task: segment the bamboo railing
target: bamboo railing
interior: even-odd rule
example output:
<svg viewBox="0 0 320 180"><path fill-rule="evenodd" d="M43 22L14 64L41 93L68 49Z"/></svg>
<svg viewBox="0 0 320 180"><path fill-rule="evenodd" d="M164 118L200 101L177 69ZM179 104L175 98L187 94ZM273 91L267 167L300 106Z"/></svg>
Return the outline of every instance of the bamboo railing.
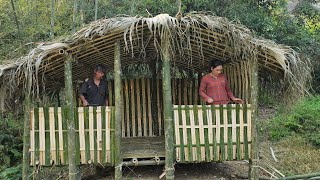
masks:
<svg viewBox="0 0 320 180"><path fill-rule="evenodd" d="M74 118L76 134L76 161L77 165L84 164L96 163L113 164L114 157L113 156L113 143L112 139L114 138L114 115L113 107L80 107L75 109L75 114ZM31 111L30 118L30 148L31 160L30 165L64 165L68 164L68 140L67 135L66 108L56 107L41 107L39 108L35 108Z"/></svg>
<svg viewBox="0 0 320 180"><path fill-rule="evenodd" d="M250 159L251 139L251 108L250 104L238 105L233 104L231 105L211 105L213 106L205 105L188 105L186 106L174 105L174 122L175 136L176 158L176 162L207 162L214 161L237 160Z"/></svg>

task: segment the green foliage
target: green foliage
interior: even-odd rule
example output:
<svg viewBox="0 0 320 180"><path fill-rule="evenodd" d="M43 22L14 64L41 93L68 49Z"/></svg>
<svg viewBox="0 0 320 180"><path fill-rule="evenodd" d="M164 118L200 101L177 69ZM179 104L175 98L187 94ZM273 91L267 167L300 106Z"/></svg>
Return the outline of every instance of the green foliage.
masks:
<svg viewBox="0 0 320 180"><path fill-rule="evenodd" d="M271 120L268 126L270 130L270 137L275 140L278 140L285 137L292 135L297 135L302 136L310 142L316 146L320 146L320 134L319 136L320 128L320 116L319 112L320 106L320 96L316 96L314 97L306 98L298 102L294 106L291 110L288 111L282 110L282 113L278 114L275 118Z"/></svg>
<svg viewBox="0 0 320 180"><path fill-rule="evenodd" d="M0 117L0 133L1 131L0 138L0 173L1 171L0 177L11 177L11 175L15 176L14 174L19 171L16 170L22 167L16 166L20 164L21 164L22 156L23 143L22 138L23 134L23 122L24 121L19 118L15 118L12 114L7 114L7 115ZM10 167L15 167L13 168L8 168Z"/></svg>
<svg viewBox="0 0 320 180"><path fill-rule="evenodd" d="M19 165L17 166L8 168L1 172L0 173L0 179L6 180L21 179L22 175L21 173L22 171L21 165Z"/></svg>

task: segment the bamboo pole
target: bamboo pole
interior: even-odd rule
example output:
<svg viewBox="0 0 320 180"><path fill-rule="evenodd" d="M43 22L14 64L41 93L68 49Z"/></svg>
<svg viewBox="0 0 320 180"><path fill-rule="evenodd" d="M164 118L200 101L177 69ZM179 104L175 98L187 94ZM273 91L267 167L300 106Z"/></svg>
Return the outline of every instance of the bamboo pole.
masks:
<svg viewBox="0 0 320 180"><path fill-rule="evenodd" d="M25 180L29 179L29 166L30 158L29 154L30 142L30 117L31 105L31 101L30 94L26 91L25 95L24 106L24 125L23 148L23 166L22 175L22 179ZM31 79L29 77L28 83L27 81L28 84L31 83Z"/></svg>
<svg viewBox="0 0 320 180"><path fill-rule="evenodd" d="M249 161L249 179L259 179L259 174L257 166L258 154L257 130L256 126L256 122L258 118L257 114L258 104L258 65L257 58L253 57L252 57L250 61L251 69L251 75L252 79L251 86L251 112L251 126L252 130L251 133L252 138L251 153L251 157Z"/></svg>
<svg viewBox="0 0 320 180"><path fill-rule="evenodd" d="M74 112L73 103L74 105L73 98L73 93L72 72L72 58L69 54L65 62L65 85L66 101L67 115L66 117L68 129L68 151L69 171L69 180L71 180L78 179L77 174L78 176L78 172L76 164L76 158L75 129L75 124L73 119L74 117Z"/></svg>
<svg viewBox="0 0 320 180"><path fill-rule="evenodd" d="M169 39L165 38L162 43L162 52L161 50L163 61L163 67L162 65L163 73L163 79L162 83L163 89L163 107L165 131L165 146L166 152L165 167L166 179L169 180L174 179L174 165L173 161L174 157L173 126L173 112L172 105L171 84L170 59L169 48Z"/></svg>
<svg viewBox="0 0 320 180"><path fill-rule="evenodd" d="M120 51L120 41L118 40L117 39L114 45L115 46L114 51L114 71L115 97L115 138L114 145L115 153L114 151L115 157L115 179L118 180L122 179L122 161L120 156L121 154L121 146L120 148L121 142L121 123L122 117L121 110L122 106L121 89L121 72Z"/></svg>

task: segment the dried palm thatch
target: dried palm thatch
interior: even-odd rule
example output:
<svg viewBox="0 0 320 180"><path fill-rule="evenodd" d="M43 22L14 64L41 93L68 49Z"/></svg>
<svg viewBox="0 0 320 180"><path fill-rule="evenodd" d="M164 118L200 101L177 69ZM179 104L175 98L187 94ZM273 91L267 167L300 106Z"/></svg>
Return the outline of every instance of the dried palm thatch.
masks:
<svg viewBox="0 0 320 180"><path fill-rule="evenodd" d="M65 51L75 59L73 63L73 81L82 80L92 73L92 67L99 62L107 65L109 71L113 71L114 41L120 38L121 48L121 62L123 68L136 64L153 64L161 58L159 53L165 44L169 46L173 66L180 69L191 70L195 72L204 71L209 61L213 59L219 59L231 64L252 59L258 60L260 72L267 72L283 78L288 84L288 90L293 94L305 93L310 79L311 68L308 60L301 60L296 52L289 47L276 44L271 41L254 37L252 32L247 28L239 24L232 24L225 18L199 13L191 13L179 18L172 17L166 14L161 14L151 18L137 17L117 17L95 21L76 33L68 39L59 42L45 43L32 50L28 55L20 58L11 64L0 66L1 89L8 94L20 87L36 97L43 92L52 92L64 87L64 62L66 58ZM30 84L26 83L27 78L32 80ZM169 43L163 42L168 39Z"/></svg>

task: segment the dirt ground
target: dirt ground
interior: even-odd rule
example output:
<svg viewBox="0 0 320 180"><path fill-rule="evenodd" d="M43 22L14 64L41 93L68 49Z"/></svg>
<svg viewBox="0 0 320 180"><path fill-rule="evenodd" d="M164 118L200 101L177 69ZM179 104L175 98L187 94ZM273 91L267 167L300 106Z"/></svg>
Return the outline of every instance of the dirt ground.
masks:
<svg viewBox="0 0 320 180"><path fill-rule="evenodd" d="M212 180L239 179L238 175L247 177L248 167L247 162L241 161L232 161L234 162L214 163L210 163L188 164L179 164L175 165L175 179L180 180L190 179L191 180L208 179ZM132 180L156 180L160 177L163 172L164 166L162 165L160 166L149 166L127 167L123 167L124 172L123 173L123 179ZM99 175L97 174L83 178L83 179L88 180L96 179L103 180L109 180L113 179L114 172L113 169L105 169L104 173ZM101 169L98 171L102 172Z"/></svg>

